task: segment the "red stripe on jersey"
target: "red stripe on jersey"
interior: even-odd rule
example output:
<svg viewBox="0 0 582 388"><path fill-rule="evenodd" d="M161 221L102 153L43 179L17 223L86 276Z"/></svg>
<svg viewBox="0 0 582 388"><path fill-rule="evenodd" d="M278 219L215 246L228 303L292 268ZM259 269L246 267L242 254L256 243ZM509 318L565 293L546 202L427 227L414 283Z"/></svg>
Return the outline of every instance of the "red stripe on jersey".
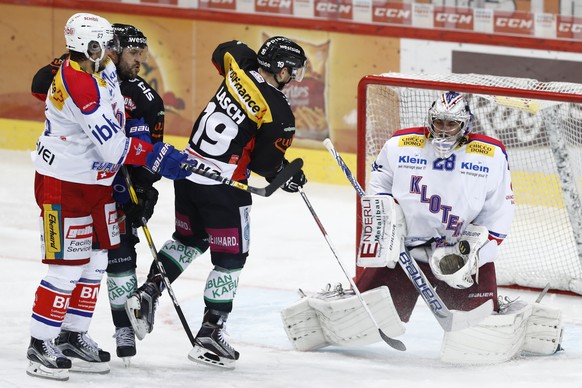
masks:
<svg viewBox="0 0 582 388"><path fill-rule="evenodd" d="M504 145L500 140L490 137L486 135L473 133L469 133L468 138L467 144L473 141L478 141L492 145L497 147L501 149L507 160L507 153Z"/></svg>
<svg viewBox="0 0 582 388"><path fill-rule="evenodd" d="M421 135L427 136L428 132L426 128L424 127L415 127L413 128L408 128L397 130L393 135L393 137L399 136L412 135L412 134Z"/></svg>
<svg viewBox="0 0 582 388"><path fill-rule="evenodd" d="M146 156L151 152L153 148L152 144L145 141L140 140L136 138L130 138L129 147L125 161L122 163L126 164L141 165L146 165Z"/></svg>
<svg viewBox="0 0 582 388"><path fill-rule="evenodd" d="M488 240L490 240L495 241L499 246L503 241L505 239L496 237L491 234L488 235Z"/></svg>
<svg viewBox="0 0 582 388"><path fill-rule="evenodd" d="M89 114L95 111L100 106L100 96L97 81L94 77L94 75L86 73L76 68L69 59L67 59L63 64L61 68L63 83L68 93L77 107L85 114Z"/></svg>
<svg viewBox="0 0 582 388"><path fill-rule="evenodd" d="M505 147L503 143L499 140L482 134L470 133L468 136L468 143L472 141L479 141L496 146L502 149L503 152L506 153Z"/></svg>

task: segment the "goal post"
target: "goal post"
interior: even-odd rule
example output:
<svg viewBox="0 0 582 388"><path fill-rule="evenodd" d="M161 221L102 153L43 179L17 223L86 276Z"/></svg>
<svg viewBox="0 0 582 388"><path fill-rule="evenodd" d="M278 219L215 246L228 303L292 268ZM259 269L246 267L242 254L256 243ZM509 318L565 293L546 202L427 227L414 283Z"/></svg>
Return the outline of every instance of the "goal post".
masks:
<svg viewBox="0 0 582 388"><path fill-rule="evenodd" d="M386 73L363 77L358 86L358 120L357 177L362 187L367 188L369 172L372 164L385 142L396 130L426 125L428 109L438 95L446 91L455 91L465 94L474 116L472 132L481 133L501 140L506 147L511 171L516 208L515 216L509 235L502 244L496 262L498 285L512 285L542 289L549 283L551 289L582 294L582 205L580 197L582 190L582 84L558 82L541 82L531 79L472 74L416 74Z"/></svg>

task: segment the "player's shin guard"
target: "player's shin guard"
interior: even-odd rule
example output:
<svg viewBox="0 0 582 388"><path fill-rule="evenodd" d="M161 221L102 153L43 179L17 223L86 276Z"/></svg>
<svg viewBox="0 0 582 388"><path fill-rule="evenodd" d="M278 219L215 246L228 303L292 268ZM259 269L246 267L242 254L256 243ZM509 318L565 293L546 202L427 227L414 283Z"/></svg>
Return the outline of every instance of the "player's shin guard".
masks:
<svg viewBox="0 0 582 388"><path fill-rule="evenodd" d="M101 350L93 340L87 334L96 305L100 287L100 283L107 266L107 250L94 250L91 257L91 261L83 267L83 271L71 297L67 314L63 323L61 332L55 341L56 346L67 356L72 358L72 371L96 373L108 373L110 369L108 362L110 358L109 353Z"/></svg>
<svg viewBox="0 0 582 388"><path fill-rule="evenodd" d="M149 333L153 331L155 317L155 313L159 298L163 290L163 284L161 275L154 261L150 270L147 281L130 296L125 304L125 309L135 332L136 337L141 340ZM175 240L167 240L158 253L158 259L163 266L171 284L182 273L193 260L203 253L200 249L187 246Z"/></svg>

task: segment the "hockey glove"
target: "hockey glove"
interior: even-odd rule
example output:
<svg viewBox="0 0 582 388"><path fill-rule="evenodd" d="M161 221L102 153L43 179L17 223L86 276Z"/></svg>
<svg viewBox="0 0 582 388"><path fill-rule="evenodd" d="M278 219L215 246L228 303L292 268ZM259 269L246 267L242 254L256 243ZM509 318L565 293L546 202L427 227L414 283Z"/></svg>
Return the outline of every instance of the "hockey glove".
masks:
<svg viewBox="0 0 582 388"><path fill-rule="evenodd" d="M134 204L132 201L126 203L124 207L124 212L134 227L139 227L143 226L142 217L147 221L151 218L154 212L154 208L158 200L159 192L153 187L148 188L135 185L134 187L138 200L138 204Z"/></svg>
<svg viewBox="0 0 582 388"><path fill-rule="evenodd" d="M153 146L153 150L146 156L146 164L152 171L172 180L182 179L190 175L192 173L181 168L181 163L186 162L187 164L187 155L177 150L170 144L162 142L158 142Z"/></svg>
<svg viewBox="0 0 582 388"><path fill-rule="evenodd" d="M308 182L303 171L299 170L280 187L287 192L294 193L299 191L299 187L301 187ZM278 169L277 174L281 172L290 162L284 158L281 167ZM267 178L266 179L270 184L276 176Z"/></svg>
<svg viewBox="0 0 582 388"><path fill-rule="evenodd" d="M299 187L303 187L304 184L308 182L303 171L299 170L298 172L293 175L290 179L281 186L282 190L286 191L287 192L294 193L299 191Z"/></svg>
<svg viewBox="0 0 582 388"><path fill-rule="evenodd" d="M145 142L152 143L150 131L148 126L145 122L143 118L138 119L130 119L126 121L125 130L127 137L134 137Z"/></svg>

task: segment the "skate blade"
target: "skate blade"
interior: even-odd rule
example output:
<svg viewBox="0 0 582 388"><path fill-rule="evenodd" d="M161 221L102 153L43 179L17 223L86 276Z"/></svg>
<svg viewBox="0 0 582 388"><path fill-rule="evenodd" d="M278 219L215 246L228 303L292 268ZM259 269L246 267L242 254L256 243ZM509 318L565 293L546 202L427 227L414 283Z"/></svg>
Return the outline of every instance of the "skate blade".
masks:
<svg viewBox="0 0 582 388"><path fill-rule="evenodd" d="M235 368L235 360L230 359L218 356L214 353L204 348L196 346L188 353L188 359L192 361L203 365L207 365L220 368L225 369L231 370Z"/></svg>
<svg viewBox="0 0 582 388"><path fill-rule="evenodd" d="M79 359L72 358L72 365L70 371L72 372L81 373L102 374L106 374L110 372L110 367L108 362L89 362Z"/></svg>
<svg viewBox="0 0 582 388"><path fill-rule="evenodd" d="M65 369L49 368L37 362L30 361L26 371L27 374L31 376L54 380L65 381L69 380L69 370Z"/></svg>
<svg viewBox="0 0 582 388"><path fill-rule="evenodd" d="M143 340L148 332L148 325L146 321L142 319L136 318L136 313L140 311L141 305L137 297L129 297L125 304L125 309L129 319L134 331L135 335L138 340Z"/></svg>
<svg viewBox="0 0 582 388"><path fill-rule="evenodd" d="M131 358L133 357L122 357L122 358L124 365L125 368L130 368L131 364Z"/></svg>

